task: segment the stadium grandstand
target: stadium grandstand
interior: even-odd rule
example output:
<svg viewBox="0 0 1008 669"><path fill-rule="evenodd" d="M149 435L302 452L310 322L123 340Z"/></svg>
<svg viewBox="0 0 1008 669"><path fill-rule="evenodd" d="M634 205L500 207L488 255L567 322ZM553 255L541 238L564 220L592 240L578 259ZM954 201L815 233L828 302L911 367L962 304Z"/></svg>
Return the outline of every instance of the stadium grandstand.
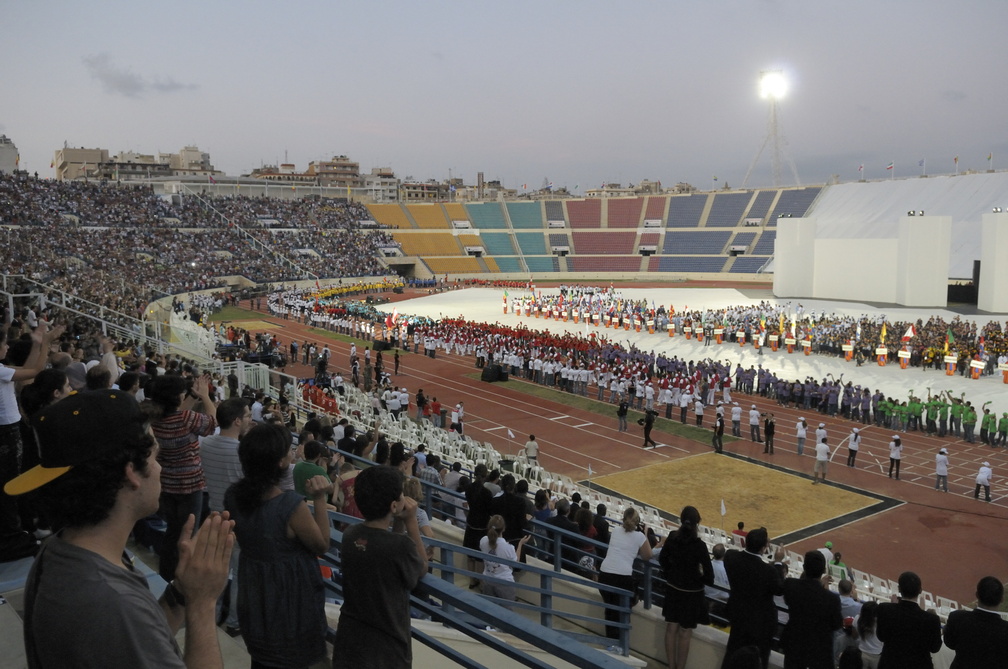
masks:
<svg viewBox="0 0 1008 669"><path fill-rule="evenodd" d="M974 277L974 263L984 252L985 217L1008 190L1008 174L605 199L554 199L530 202L367 204L315 196L281 199L213 195L212 192L159 193L149 187L0 175L0 246L4 260L5 326L27 327L29 311L72 323L88 343L83 355L93 356L109 335L123 364L139 351L166 365L188 363L209 369L222 387L233 372L241 388L290 401L297 429L310 415L344 418L361 433L376 431L413 454L420 447L471 477L483 466L545 491L546 518L553 498L583 502L614 528L624 510L635 507L656 542L678 529L678 512L703 486L687 487L706 465L739 489L754 471L804 484L802 499L808 498L807 456L793 450L761 458L756 443L726 438L730 458L709 453L710 429L662 428L660 450L640 450L638 433L618 432L608 390L594 365L580 388L561 378L560 366L577 369L577 352L595 345L613 359L655 366L655 342L684 347L676 352L686 358L713 358L680 316L667 331L645 334L624 324L627 344L617 343L616 323L563 330L558 311L548 326L546 314L510 313L532 283L668 286L691 278L768 287L779 237L791 244L804 225L814 229L813 237L868 245L898 238L907 225L907 210L950 219L949 272L941 281ZM627 591L614 590L617 603L604 606L597 572L607 546L586 532L560 528L536 518L525 562L517 563L517 602L480 594L482 574L466 564L481 554L463 548L465 494L423 480L421 506L432 521L427 539L435 578L425 577L412 599L414 666L662 666L666 662L661 611L667 587L657 561L636 559L635 607ZM1004 517L980 516L972 502L974 471L952 477L956 499L942 512L932 496L935 437L910 429L915 452L905 461L905 485L884 478L885 437L871 426L822 412L842 439L855 424L868 434L861 468L841 483L838 461L828 487L837 496L788 529L777 532L766 557L795 578L801 576L802 550L822 547L826 532L849 539L844 554L874 568L829 567L832 590L851 580L863 601L888 602L896 593L894 560L922 560L921 542L907 541L897 555L876 555L870 548L880 532L953 535L966 549L979 521L1004 528ZM422 391L443 405L437 418L409 402L397 416L372 392L370 381L350 383L355 365L353 350L383 355L387 379L376 374L376 383ZM719 666L726 648L723 587L708 591L713 625L701 625L694 637L688 668ZM345 525L359 520L333 512L332 549L319 559L325 578L328 625L335 627L342 598L340 541ZM962 578L930 579L918 601L942 617L970 603ZM763 417L779 413L778 434L790 439L801 411L775 391L737 391ZM269 368L252 360L225 360L214 341L242 332L276 352ZM725 531L725 499L706 510L699 537L710 547L743 545L739 537ZM521 336L558 363L550 383L538 381L530 357L508 363ZM0 593L17 607L30 559L0 565ZM712 345L722 355L765 356L749 330ZM955 440L957 458L1003 460L1001 452ZM431 302L430 313L378 309L376 300ZM790 375L841 373L837 367L799 367L808 352L786 359ZM758 493L766 506L802 507L769 484ZM984 338L958 320L948 327L947 350L953 327L983 355ZM499 291L466 304L460 289L468 284ZM156 564L149 537L137 537L130 549ZM525 434L534 431L543 447L538 459L526 457ZM242 645L227 650L226 666L248 666ZM628 472L654 471L626 489L614 477ZM515 383L476 383L487 366ZM156 593L168 586L152 569L139 567ZM3 620L0 641L20 625L14 612ZM745 363L784 358L783 348L763 357L745 357ZM486 326L435 315L462 312ZM213 322L221 307L232 307L229 323ZM672 493L663 503L644 500L651 491ZM320 343L333 349L319 372ZM1006 498L999 493L988 507L1003 511ZM952 653L946 647L934 657L944 667ZM373 465L349 451L343 455L360 466ZM563 324L579 316L568 302ZM817 339L814 361L828 355ZM658 469L704 463L698 470ZM346 376L340 393L332 371ZM913 529L895 529L894 515Z"/></svg>

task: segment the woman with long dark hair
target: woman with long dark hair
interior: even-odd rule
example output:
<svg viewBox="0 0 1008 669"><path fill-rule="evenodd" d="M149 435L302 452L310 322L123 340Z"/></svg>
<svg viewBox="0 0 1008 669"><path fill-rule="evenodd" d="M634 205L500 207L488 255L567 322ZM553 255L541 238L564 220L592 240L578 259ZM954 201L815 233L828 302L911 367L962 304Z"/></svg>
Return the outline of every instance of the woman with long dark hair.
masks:
<svg viewBox="0 0 1008 669"><path fill-rule="evenodd" d="M698 535L698 527L701 519L698 510L692 506L685 506L680 515L680 528L669 536L662 549L659 560L666 583L666 591L663 615L667 623L665 641L669 669L684 669L687 662L692 634L697 625L710 623L704 589L704 585L713 585L714 573L707 547Z"/></svg>
<svg viewBox="0 0 1008 669"><path fill-rule="evenodd" d="M863 603L860 612L855 618L854 623L858 638L858 647L862 655L863 669L877 669L883 645L876 635L876 626L878 603L872 600Z"/></svg>
<svg viewBox="0 0 1008 669"><path fill-rule="evenodd" d="M240 440L238 453L245 477L230 487L225 496L225 506L235 523L235 533L241 548L238 572L238 616L242 635L252 660L252 669L263 667L306 668L326 655L325 637L326 629L324 586L316 557L329 549L329 523L326 500L333 486L324 476L316 475L305 482L305 494L314 502L314 511L310 511L302 496L295 491L281 491L279 483L291 460L291 434L285 426L263 423L253 428Z"/></svg>

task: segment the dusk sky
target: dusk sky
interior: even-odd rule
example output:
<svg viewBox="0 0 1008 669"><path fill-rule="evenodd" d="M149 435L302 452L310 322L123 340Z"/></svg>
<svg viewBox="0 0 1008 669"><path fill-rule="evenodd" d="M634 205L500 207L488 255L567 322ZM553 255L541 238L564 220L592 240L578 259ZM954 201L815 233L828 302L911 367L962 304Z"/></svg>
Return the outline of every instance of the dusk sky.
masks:
<svg viewBox="0 0 1008 669"><path fill-rule="evenodd" d="M886 178L891 160L895 178L919 176L924 158L928 174L938 174L973 169L1008 169L1008 86L1002 69L1008 61L1008 1L850 0L829 3L792 0L621 2L566 1L428 2L37 2L2 0L3 38L0 42L0 130L18 145L22 168L50 177L53 152L64 145L141 153L174 152L189 144L209 152L215 167L233 176L285 160L303 171L309 162L345 153L367 170L390 165L398 177L445 179L451 174L473 184L478 170L510 187L536 189L546 180L582 193L605 182L686 181L700 188L740 185L766 134L769 105L757 95L760 70L781 69L790 85L778 108L787 149L803 184L858 180L861 163L867 180ZM772 186L769 152L765 152L748 185ZM794 183L790 169L783 167L784 185Z"/></svg>

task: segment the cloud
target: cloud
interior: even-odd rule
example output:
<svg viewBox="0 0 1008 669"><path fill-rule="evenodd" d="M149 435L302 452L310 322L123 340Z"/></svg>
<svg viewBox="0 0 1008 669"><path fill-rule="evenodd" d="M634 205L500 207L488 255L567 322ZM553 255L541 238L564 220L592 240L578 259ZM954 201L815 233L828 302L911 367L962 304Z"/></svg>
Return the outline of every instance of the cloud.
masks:
<svg viewBox="0 0 1008 669"><path fill-rule="evenodd" d="M963 91L955 90L947 90L940 93L940 97L946 101L953 102L960 102L965 100L968 96Z"/></svg>
<svg viewBox="0 0 1008 669"><path fill-rule="evenodd" d="M121 95L130 98L140 98L150 91L158 93L169 93L181 90L190 90L198 87L194 84L185 84L177 81L170 77L163 78L159 77L149 80L131 70L120 67L113 63L109 54L103 53L82 57L82 62L93 78L99 82L106 93Z"/></svg>

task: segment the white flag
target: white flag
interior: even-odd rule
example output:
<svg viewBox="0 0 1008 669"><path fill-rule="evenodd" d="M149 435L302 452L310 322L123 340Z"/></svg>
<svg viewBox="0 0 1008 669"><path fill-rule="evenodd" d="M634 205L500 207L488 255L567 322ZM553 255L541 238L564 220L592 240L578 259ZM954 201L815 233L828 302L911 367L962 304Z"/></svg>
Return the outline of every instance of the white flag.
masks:
<svg viewBox="0 0 1008 669"><path fill-rule="evenodd" d="M515 439L515 435L509 428L507 432L510 439Z"/></svg>
<svg viewBox="0 0 1008 669"><path fill-rule="evenodd" d="M593 474L593 472L590 462L587 467L588 475L590 478Z"/></svg>
<svg viewBox="0 0 1008 669"><path fill-rule="evenodd" d="M723 498L722 499L720 505L720 514L722 517L726 515L727 512Z"/></svg>

